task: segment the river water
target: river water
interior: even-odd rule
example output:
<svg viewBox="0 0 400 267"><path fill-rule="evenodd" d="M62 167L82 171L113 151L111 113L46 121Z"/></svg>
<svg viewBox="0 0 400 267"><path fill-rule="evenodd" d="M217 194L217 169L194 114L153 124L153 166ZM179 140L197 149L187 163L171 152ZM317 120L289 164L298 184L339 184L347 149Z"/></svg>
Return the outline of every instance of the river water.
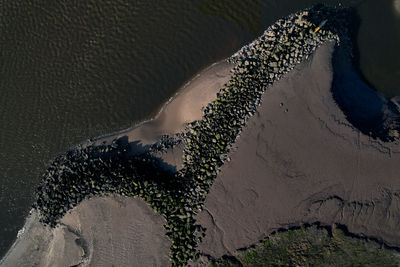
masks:
<svg viewBox="0 0 400 267"><path fill-rule="evenodd" d="M361 23L358 39L361 69L365 78L379 91L390 97L400 94L400 52L400 4L398 0L335 1L291 0L170 0L166 1L148 0L46 1L42 0L28 1L3 0L0 4L0 256L4 254L16 238L16 233L22 226L34 199L34 189L47 165L57 155L88 138L124 129L153 116L164 102L175 93L178 88L202 69L214 62L225 58L262 33L263 29L279 18L316 3L339 4L355 6L359 12Z"/></svg>

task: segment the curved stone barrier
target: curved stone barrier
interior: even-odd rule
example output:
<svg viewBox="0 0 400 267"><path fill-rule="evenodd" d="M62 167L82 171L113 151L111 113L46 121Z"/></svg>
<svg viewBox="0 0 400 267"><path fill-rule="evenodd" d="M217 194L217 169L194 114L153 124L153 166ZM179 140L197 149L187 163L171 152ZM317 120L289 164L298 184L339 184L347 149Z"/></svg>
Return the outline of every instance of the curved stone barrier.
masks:
<svg viewBox="0 0 400 267"><path fill-rule="evenodd" d="M129 145L120 140L107 145L81 147L57 158L44 175L38 191L35 207L39 212L44 223L54 226L65 213L84 199L97 195L116 193L126 196L139 196L165 217L167 234L171 241L171 261L178 266L185 265L189 259L196 256L196 246L204 235L204 229L195 223L194 217L202 209L206 196L222 165L229 159L227 156L246 122L256 112L257 106L261 105L261 97L268 87L294 68L300 62L312 55L313 51L327 41L334 41L338 44L345 44L350 41L347 29L351 27L348 18L350 11L345 9L335 9L318 6L296 13L278 21L267 29L264 34L249 45L244 47L229 59L234 64L232 79L217 93L217 99L209 104L204 110L203 118L190 124L180 140L184 142L183 167L179 172L173 173L161 167L160 159L152 155L151 150L161 149L155 145L151 148L144 149L142 153L136 154L131 151ZM315 32L317 25L326 18L330 19L321 30Z"/></svg>

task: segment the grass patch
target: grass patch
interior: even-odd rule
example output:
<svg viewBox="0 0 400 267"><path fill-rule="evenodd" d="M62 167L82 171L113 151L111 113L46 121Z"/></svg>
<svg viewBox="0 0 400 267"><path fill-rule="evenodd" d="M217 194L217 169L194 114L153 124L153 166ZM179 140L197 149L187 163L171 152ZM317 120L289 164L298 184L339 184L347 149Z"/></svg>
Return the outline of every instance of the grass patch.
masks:
<svg viewBox="0 0 400 267"><path fill-rule="evenodd" d="M349 237L341 230L337 229L333 231L332 236L324 229L319 229L316 227L309 227L296 230L292 230L282 233L278 233L271 236L255 248L239 252L235 259L229 258L222 259L211 265L216 267L239 266L332 266L400 266L400 257L389 251L381 249L371 244Z"/></svg>

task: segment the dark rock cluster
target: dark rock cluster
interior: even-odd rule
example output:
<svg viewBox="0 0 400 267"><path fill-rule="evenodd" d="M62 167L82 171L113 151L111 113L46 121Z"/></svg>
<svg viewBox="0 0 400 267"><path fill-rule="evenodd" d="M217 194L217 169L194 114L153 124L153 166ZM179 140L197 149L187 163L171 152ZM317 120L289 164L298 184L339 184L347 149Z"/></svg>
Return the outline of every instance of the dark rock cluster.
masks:
<svg viewBox="0 0 400 267"><path fill-rule="evenodd" d="M201 210L207 194L220 168L228 158L228 154L246 122L256 111L256 107L261 104L261 96L270 85L292 69L297 64L309 56L319 46L330 39L339 42L339 36L328 29L334 29L336 12L330 16L326 27L314 34L315 26L325 18L330 9L319 7L303 11L279 20L267 29L264 34L251 44L244 47L229 60L235 63L231 80L219 92L216 99L205 108L202 119L189 125L185 134L174 139L166 136L159 142L150 147L142 153L131 153L129 144L117 139L110 145L79 147L57 158L43 176L42 182L38 188L35 208L39 210L43 222L54 227L60 218L70 209L84 199L95 195L116 194L141 197L167 220L165 227L172 243L170 256L174 266L183 266L196 255L196 246L204 235L204 229L195 223L195 215ZM151 151L164 150L178 144L180 138L184 142L183 167L179 172L173 173L160 167L160 159L152 156Z"/></svg>
<svg viewBox="0 0 400 267"><path fill-rule="evenodd" d="M160 137L159 141L151 145L148 150L151 152L152 151L156 151L163 152L181 143L183 134L179 133L172 137L168 135L164 135Z"/></svg>
<svg viewBox="0 0 400 267"><path fill-rule="evenodd" d="M89 146L80 146L56 158L44 174L41 182L37 189L37 197L34 205L40 212L40 217L42 222L51 226L55 226L60 218L70 209L74 207L84 199L99 195L118 194L125 196L138 196L149 202L156 211L161 211L163 204L160 200L161 196L166 195L170 188L176 188L180 185L172 185L174 174L159 167L160 159L154 157L149 153L144 153L137 155L132 155L130 145L123 139L113 141L111 145Z"/></svg>

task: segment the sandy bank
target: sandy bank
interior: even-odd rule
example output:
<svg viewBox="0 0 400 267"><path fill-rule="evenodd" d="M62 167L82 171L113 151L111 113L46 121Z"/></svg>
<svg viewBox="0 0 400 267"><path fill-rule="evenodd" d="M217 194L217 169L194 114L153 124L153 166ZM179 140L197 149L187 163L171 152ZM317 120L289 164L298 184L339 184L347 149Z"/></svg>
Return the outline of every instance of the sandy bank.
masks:
<svg viewBox="0 0 400 267"><path fill-rule="evenodd" d="M230 153L231 161L223 166L221 171L206 199L204 211L198 216L198 223L207 228L205 238L198 249L203 253L217 258L225 254L233 254L237 249L249 246L262 239L276 229L316 222L326 225L337 223L346 225L351 232L384 241L388 245L400 247L400 181L399 177L400 147L398 143L384 143L363 134L346 120L345 116L333 100L331 88L333 74L331 62L333 43L320 47L311 59L298 65L294 70L267 90L262 99L263 104L248 122L235 146L234 152Z"/></svg>
<svg viewBox="0 0 400 267"><path fill-rule="evenodd" d="M177 133L183 132L186 124L202 118L202 110L208 103L215 99L217 93L231 77L231 70L233 65L225 60L215 63L198 74L178 91L171 101L165 104L158 115L152 120L143 123L131 129L112 135L106 137L105 139L110 140L124 136L128 136L130 142L139 141L143 144L151 144L157 142L162 135L173 135ZM103 138L97 141L105 141Z"/></svg>
<svg viewBox="0 0 400 267"><path fill-rule="evenodd" d="M36 213L31 214L29 225L12 250L3 261L2 266L108 266L167 266L169 261L169 251L170 241L166 238L163 226L164 220L158 215L142 200L135 198L114 197L99 197L84 201L63 218L60 225L53 229L43 226L39 221Z"/></svg>

